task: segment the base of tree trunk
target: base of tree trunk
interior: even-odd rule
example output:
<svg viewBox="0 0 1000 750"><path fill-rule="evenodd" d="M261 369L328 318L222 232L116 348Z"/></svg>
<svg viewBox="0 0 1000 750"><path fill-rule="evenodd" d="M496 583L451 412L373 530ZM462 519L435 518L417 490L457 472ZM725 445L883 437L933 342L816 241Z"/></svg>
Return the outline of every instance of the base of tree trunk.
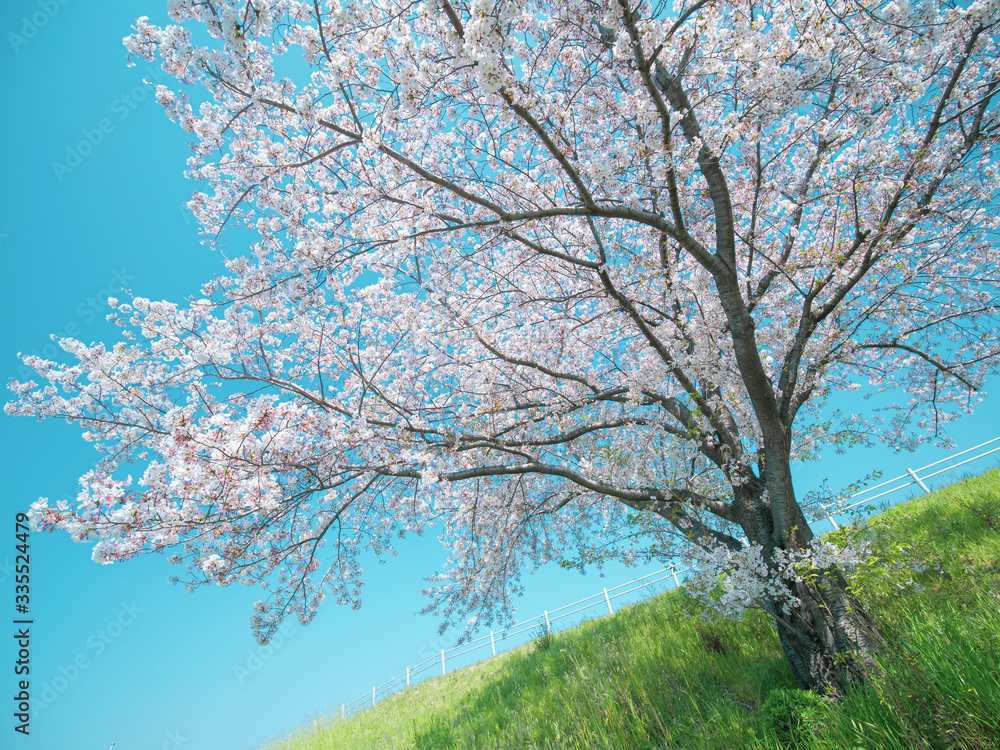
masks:
<svg viewBox="0 0 1000 750"><path fill-rule="evenodd" d="M814 583L787 582L801 604L786 612L782 611L782 602L772 600L766 608L776 619L780 643L801 688L840 699L849 685L861 686L879 671L875 657L885 646L873 619L856 600L848 594L843 576L836 570L815 571L817 579Z"/></svg>

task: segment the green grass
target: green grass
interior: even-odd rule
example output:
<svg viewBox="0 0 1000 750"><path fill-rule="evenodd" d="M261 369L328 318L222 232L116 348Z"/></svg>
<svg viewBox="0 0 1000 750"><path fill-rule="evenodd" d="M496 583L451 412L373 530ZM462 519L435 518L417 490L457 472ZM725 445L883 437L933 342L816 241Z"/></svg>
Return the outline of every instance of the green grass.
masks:
<svg viewBox="0 0 1000 750"><path fill-rule="evenodd" d="M821 749L1000 749L1000 469L899 505L829 535L840 538L866 532L874 541L873 561L853 579L854 590L867 604L890 648L878 658L883 673L862 689L852 689L839 704L799 690L783 656L773 627L763 614L753 611L740 622L703 623L696 603L680 589L553 636L548 643L531 643L502 655L412 687L347 720L319 719L291 736L271 741L264 750L444 749L493 750L580 750L783 748Z"/></svg>

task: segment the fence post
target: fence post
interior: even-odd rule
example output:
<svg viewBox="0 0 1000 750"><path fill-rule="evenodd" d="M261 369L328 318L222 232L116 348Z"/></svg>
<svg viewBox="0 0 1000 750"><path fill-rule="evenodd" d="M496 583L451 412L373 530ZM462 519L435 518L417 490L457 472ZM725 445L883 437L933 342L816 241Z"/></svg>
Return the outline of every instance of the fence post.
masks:
<svg viewBox="0 0 1000 750"><path fill-rule="evenodd" d="M376 690L375 686L373 686L372 691L372 706L374 707L376 703Z"/></svg>
<svg viewBox="0 0 1000 750"><path fill-rule="evenodd" d="M671 574L673 578L675 584L675 588L679 588L679 581L675 569L675 567L672 563L670 566Z"/></svg>
<svg viewBox="0 0 1000 750"><path fill-rule="evenodd" d="M833 516L829 511L827 504L822 504L827 518L832 524L834 531L840 528Z"/></svg>
<svg viewBox="0 0 1000 750"><path fill-rule="evenodd" d="M916 483L923 489L925 493L930 494L931 491L911 468L906 468L907 473L911 475Z"/></svg>
<svg viewBox="0 0 1000 750"><path fill-rule="evenodd" d="M496 656L496 649L494 635L494 633L491 629L490 633L491 643L492 652L493 656Z"/></svg>
<svg viewBox="0 0 1000 750"><path fill-rule="evenodd" d="M606 587L603 590L605 600L609 611L609 615L613 615L614 613Z"/></svg>
<svg viewBox="0 0 1000 750"><path fill-rule="evenodd" d="M442 675L446 674L445 659L446 659L445 655L445 651L446 650L442 649L441 654L441 659Z"/></svg>
<svg viewBox="0 0 1000 750"><path fill-rule="evenodd" d="M406 682L407 686L410 686L410 669L408 666L406 669Z"/></svg>
<svg viewBox="0 0 1000 750"><path fill-rule="evenodd" d="M551 635L551 626L547 610L545 610L544 615L547 633Z"/></svg>
<svg viewBox="0 0 1000 750"><path fill-rule="evenodd" d="M346 704L342 703L341 707L342 709L341 713L342 715L342 720L346 720Z"/></svg>

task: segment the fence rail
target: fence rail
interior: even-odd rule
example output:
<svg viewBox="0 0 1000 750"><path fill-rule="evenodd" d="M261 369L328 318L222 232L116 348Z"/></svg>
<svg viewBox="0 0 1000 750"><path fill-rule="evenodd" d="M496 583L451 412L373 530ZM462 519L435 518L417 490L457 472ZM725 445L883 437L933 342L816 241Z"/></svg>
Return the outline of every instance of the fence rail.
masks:
<svg viewBox="0 0 1000 750"><path fill-rule="evenodd" d="M672 583L672 587L679 587L684 573L690 571L691 567L679 568L671 566L610 588L553 610L545 610L542 615L499 631L493 631L452 649L445 649L410 667L402 673L379 685L373 685L371 692L341 705L341 716L345 718L360 710L373 706L377 702L414 683L419 675L447 672L447 661L487 648L491 650L477 661L494 656L506 649L497 649L503 640L509 644L517 636L544 628L551 634L554 622L603 605L609 615L614 614L613 600L663 582ZM850 495L847 505L823 505L823 512L814 518L810 525L828 520L834 529L839 528L836 517L842 516L852 509L916 485L926 493L932 492L926 482L935 477L1000 451L1000 436L916 469L907 468L904 474ZM926 474L927 470L988 447L993 446L975 455Z"/></svg>
<svg viewBox="0 0 1000 750"><path fill-rule="evenodd" d="M835 529L839 528L834 515L842 515L852 509L916 484L926 493L932 492L925 482L929 479L1000 451L1000 436L968 449L951 455L915 470L908 468L904 474L860 491L850 496L851 500L861 497L862 499L837 509L836 513L831 513L828 506L824 506L825 513L813 521L828 519ZM955 463L950 463L945 467L928 474L922 474L928 469L935 467L991 445L993 447L974 456ZM872 496L870 493L889 485L897 485Z"/></svg>

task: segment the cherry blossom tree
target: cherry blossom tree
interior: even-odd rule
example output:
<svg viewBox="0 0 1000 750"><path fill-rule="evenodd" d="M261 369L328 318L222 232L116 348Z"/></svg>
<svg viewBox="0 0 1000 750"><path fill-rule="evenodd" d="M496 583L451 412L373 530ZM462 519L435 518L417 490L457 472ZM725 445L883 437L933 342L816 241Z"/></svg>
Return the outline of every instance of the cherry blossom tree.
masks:
<svg viewBox="0 0 1000 750"><path fill-rule="evenodd" d="M862 551L816 544L793 485L791 463L852 442L924 440L980 401L983 379L998 369L997 172L1000 2L678 1L671 7L630 0L432 0L424 1L170 0L171 25L159 27L140 17L126 44L133 57L159 59L178 87L156 86L158 101L193 138L190 174L206 186L189 203L211 245L241 224L259 235L248 252L227 255L227 274L206 284L203 298L180 305L137 297L115 304L125 339L109 347L61 339L72 365L25 357L40 382L16 383L8 413L77 421L102 454L74 504L38 501L31 512L38 528L63 528L107 563L158 550L188 564L188 584L258 582L269 590L251 620L263 640L289 612L307 623L325 595L357 607L362 560L391 550L394 538L434 527L448 550L443 572L430 578L429 609L471 628L509 615L523 565L689 554L724 595L717 605L731 617L754 605L768 611L800 685L832 693L869 671L880 640L869 616L847 590L844 572ZM898 393L896 407L845 414L826 408L830 394L861 389Z"/></svg>

